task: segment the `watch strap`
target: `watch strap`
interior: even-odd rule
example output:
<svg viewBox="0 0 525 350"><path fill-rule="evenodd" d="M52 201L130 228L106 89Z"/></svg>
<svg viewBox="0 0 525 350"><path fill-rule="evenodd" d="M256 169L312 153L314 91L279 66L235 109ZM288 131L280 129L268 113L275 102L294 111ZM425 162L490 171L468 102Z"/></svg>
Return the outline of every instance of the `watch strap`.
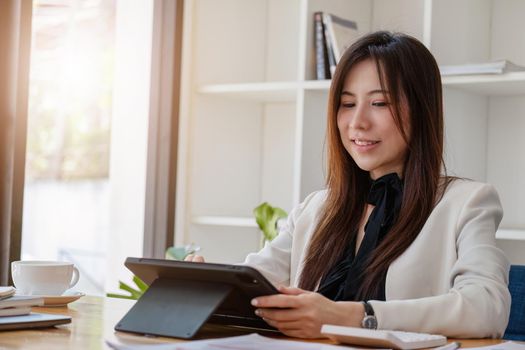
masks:
<svg viewBox="0 0 525 350"><path fill-rule="evenodd" d="M361 327L367 329L377 329L378 324L377 319L374 313L373 307L368 303L364 301L362 301L362 303L364 307L365 315L361 323Z"/></svg>
<svg viewBox="0 0 525 350"><path fill-rule="evenodd" d="M368 302L364 301L362 301L362 303L364 307L365 311L365 315L368 316L375 316L373 308Z"/></svg>

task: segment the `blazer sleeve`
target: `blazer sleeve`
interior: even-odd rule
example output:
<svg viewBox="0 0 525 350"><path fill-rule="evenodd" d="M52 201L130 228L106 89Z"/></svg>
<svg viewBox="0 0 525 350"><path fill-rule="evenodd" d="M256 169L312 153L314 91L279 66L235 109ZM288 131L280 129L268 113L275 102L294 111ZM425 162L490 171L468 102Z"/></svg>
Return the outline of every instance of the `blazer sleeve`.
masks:
<svg viewBox="0 0 525 350"><path fill-rule="evenodd" d="M290 285L291 263L291 256L294 236L297 222L303 213L304 209L309 203L313 197L320 193L320 191L311 194L301 203L294 208L288 216L285 224L280 228L278 236L271 241L266 243L263 249L256 253L250 253L242 264L253 267L260 271L270 282L276 286L281 285Z"/></svg>
<svg viewBox="0 0 525 350"><path fill-rule="evenodd" d="M378 328L411 331L417 330L421 332L441 334L451 337L467 338L502 337L508 322L511 301L508 285L509 262L502 251L495 244L495 233L503 214L498 195L491 185L484 185L472 191L461 210L456 226L456 238L457 260L449 274L451 288L446 294L406 300L371 301L378 321Z"/></svg>

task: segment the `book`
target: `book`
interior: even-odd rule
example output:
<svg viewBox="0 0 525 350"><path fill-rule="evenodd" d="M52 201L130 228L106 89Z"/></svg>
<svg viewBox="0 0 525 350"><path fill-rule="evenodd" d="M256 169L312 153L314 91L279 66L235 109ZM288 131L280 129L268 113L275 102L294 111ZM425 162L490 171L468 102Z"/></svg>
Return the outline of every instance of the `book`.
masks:
<svg viewBox="0 0 525 350"><path fill-rule="evenodd" d="M328 62L328 53L326 43L324 27L322 18L323 16L322 12L314 12L314 27L315 33L314 37L315 41L315 52L316 78L319 80L330 79L330 70Z"/></svg>
<svg viewBox="0 0 525 350"><path fill-rule="evenodd" d="M26 315L32 312L30 311L32 310L30 306L23 306L21 307L15 307L0 309L0 317L9 316L13 316Z"/></svg>
<svg viewBox="0 0 525 350"><path fill-rule="evenodd" d="M0 310L2 309L18 307L23 307L40 306L44 304L44 299L40 297L28 296L19 296L15 295L5 299L0 300Z"/></svg>
<svg viewBox="0 0 525 350"><path fill-rule="evenodd" d="M525 71L525 67L517 65L507 60L499 60L499 61L479 63L466 64L458 65L443 65L439 67L442 76L461 75L484 74L502 74L510 72L521 71Z"/></svg>
<svg viewBox="0 0 525 350"><path fill-rule="evenodd" d="M344 52L359 36L358 31L357 22L339 17L333 14L325 13L323 17L324 23L330 43L329 45L332 49L336 64L338 63Z"/></svg>
<svg viewBox="0 0 525 350"><path fill-rule="evenodd" d="M333 47L333 40L329 31L328 28L331 24L331 15L327 13L322 13L322 17L326 48L327 52L330 75L333 77L337 63Z"/></svg>
<svg viewBox="0 0 525 350"><path fill-rule="evenodd" d="M26 329L31 328L49 327L57 325L71 323L71 316L49 314L31 313L27 315L17 316L12 316L0 317L0 330Z"/></svg>
<svg viewBox="0 0 525 350"><path fill-rule="evenodd" d="M0 300L8 298L15 294L16 289L14 287L10 286L4 286L0 287Z"/></svg>

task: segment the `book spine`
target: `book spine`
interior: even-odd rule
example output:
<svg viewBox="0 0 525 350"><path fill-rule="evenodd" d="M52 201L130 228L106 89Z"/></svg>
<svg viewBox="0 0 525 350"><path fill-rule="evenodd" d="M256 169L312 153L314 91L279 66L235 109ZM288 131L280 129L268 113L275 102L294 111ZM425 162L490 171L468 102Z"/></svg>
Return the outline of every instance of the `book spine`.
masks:
<svg viewBox="0 0 525 350"><path fill-rule="evenodd" d="M323 21L324 34L325 38L326 46L330 76L333 77L336 67L337 62L334 50L334 42L331 34L329 29L332 26L330 14L323 13L322 17Z"/></svg>
<svg viewBox="0 0 525 350"><path fill-rule="evenodd" d="M329 69L327 53L325 42L323 21L322 20L322 12L315 12L314 15L315 40L316 74L316 78L319 80L329 79Z"/></svg>
<svg viewBox="0 0 525 350"><path fill-rule="evenodd" d="M339 17L335 15L330 15L330 27L328 28L331 36L333 40L333 46L335 57L336 63L338 63L344 52L358 37L357 24L356 22Z"/></svg>

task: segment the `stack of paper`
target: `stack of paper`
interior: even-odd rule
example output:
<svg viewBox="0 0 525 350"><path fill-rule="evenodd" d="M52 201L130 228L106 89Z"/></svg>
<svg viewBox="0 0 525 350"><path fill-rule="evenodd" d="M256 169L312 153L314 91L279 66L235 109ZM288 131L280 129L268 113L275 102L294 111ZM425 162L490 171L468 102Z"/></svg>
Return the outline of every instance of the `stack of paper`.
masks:
<svg viewBox="0 0 525 350"><path fill-rule="evenodd" d="M191 341L182 343L152 344L143 345L137 344L121 344L109 341L105 341L109 347L115 350L150 350L154 349L159 350L215 350L219 349L238 350L256 350L263 349L286 350L342 350L347 349L357 350L357 348L352 348L327 344L269 338L254 333L247 335L230 337L215 339Z"/></svg>
<svg viewBox="0 0 525 350"><path fill-rule="evenodd" d="M440 66L440 71L442 76L457 75L482 74L501 74L510 72L521 71L525 71L525 67L517 65L507 60L500 60L500 61L480 63L467 64L459 65L446 65Z"/></svg>
<svg viewBox="0 0 525 350"><path fill-rule="evenodd" d="M9 286L7 287L0 287L0 300L11 297L15 292L16 291L14 287Z"/></svg>
<svg viewBox="0 0 525 350"><path fill-rule="evenodd" d="M106 341L107 345L112 349L117 350L220 350L254 350L263 349L286 350L362 350L365 348L340 346L311 342L307 342L269 338L254 334L241 336L222 338L218 339L202 340L179 343L149 344L122 344ZM484 347L470 348L468 350L525 350L525 344L508 341ZM450 344L441 347L433 348L433 350L444 350L450 347Z"/></svg>
<svg viewBox="0 0 525 350"><path fill-rule="evenodd" d="M38 297L24 296L14 296L15 288L11 287L0 287L0 316L9 316L26 315L30 313L32 306L38 306L43 305L43 298Z"/></svg>

